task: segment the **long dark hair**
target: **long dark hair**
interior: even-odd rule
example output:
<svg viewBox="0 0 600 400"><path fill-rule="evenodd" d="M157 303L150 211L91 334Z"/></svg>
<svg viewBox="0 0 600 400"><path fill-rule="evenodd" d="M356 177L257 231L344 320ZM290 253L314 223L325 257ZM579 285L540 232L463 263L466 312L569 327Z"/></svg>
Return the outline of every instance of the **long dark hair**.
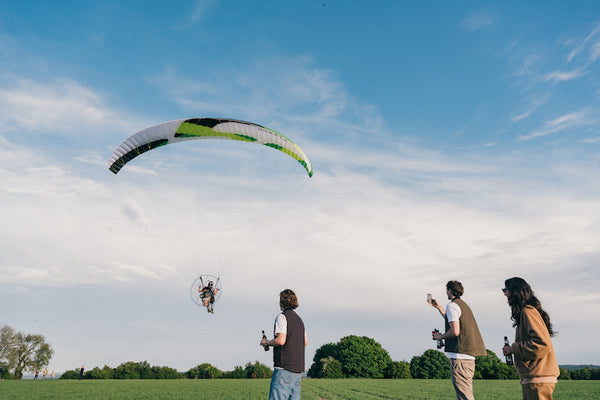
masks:
<svg viewBox="0 0 600 400"><path fill-rule="evenodd" d="M528 305L533 306L540 314L549 332L550 336L554 336L555 333L552 326L548 313L543 309L539 300L535 296L533 291L528 283L524 279L516 277L505 280L505 288L509 290L508 302L511 308L511 318L514 327L520 324L520 315L524 307Z"/></svg>

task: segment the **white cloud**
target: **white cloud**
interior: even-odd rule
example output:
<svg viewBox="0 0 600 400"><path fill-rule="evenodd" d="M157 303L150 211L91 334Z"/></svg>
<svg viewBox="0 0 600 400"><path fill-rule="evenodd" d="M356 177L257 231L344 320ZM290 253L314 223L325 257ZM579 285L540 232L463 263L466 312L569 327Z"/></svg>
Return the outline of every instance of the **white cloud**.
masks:
<svg viewBox="0 0 600 400"><path fill-rule="evenodd" d="M18 131L20 137L24 134L43 135L50 133L54 136L88 136L92 133L114 134L115 132L130 131L136 123L123 113L109 106L101 94L72 80L64 79L41 83L26 79L16 79L11 84L6 83L0 89L0 133L14 137Z"/></svg>
<svg viewBox="0 0 600 400"><path fill-rule="evenodd" d="M466 31L471 32L488 28L494 24L495 20L494 16L490 13L485 11L479 11L475 12L472 12L459 23L459 26Z"/></svg>
<svg viewBox="0 0 600 400"><path fill-rule="evenodd" d="M99 96L90 90L72 81L60 81L50 85L45 85L30 81L21 80L12 88L6 88L0 91L0 103L2 110L2 119L4 123L31 130L39 129L41 127L55 129L62 124L65 119L70 120L83 127L91 123L96 123L111 117L110 113L103 109Z"/></svg>

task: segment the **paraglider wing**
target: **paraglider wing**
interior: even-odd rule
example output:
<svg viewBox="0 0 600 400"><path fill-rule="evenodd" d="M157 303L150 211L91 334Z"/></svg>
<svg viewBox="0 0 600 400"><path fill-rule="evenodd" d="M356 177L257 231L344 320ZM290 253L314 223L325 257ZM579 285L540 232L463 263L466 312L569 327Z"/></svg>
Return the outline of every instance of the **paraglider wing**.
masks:
<svg viewBox="0 0 600 400"><path fill-rule="evenodd" d="M171 121L159 124L140 131L127 138L113 153L109 162L109 170L116 174L124 165L142 153L167 144L188 140L207 139L226 139L253 142L271 147L284 153L297 160L306 170L309 176L312 177L313 171L310 161L296 144L286 137L275 131L254 123L229 119L195 118Z"/></svg>

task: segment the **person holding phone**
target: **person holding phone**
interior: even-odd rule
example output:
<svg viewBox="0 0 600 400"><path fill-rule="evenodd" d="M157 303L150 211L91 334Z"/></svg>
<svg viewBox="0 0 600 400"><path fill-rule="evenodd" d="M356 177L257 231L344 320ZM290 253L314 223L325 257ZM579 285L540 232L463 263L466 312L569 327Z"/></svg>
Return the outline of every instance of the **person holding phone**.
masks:
<svg viewBox="0 0 600 400"><path fill-rule="evenodd" d="M475 370L475 357L487 355L486 349L471 308L461 298L464 292L463 283L453 280L446 283L446 294L450 302L445 309L434 299L428 297L428 303L439 311L445 321L445 333L437 332L433 333L433 340L445 339L445 351L450 359L451 375L456 394L458 400L474 400L472 382Z"/></svg>

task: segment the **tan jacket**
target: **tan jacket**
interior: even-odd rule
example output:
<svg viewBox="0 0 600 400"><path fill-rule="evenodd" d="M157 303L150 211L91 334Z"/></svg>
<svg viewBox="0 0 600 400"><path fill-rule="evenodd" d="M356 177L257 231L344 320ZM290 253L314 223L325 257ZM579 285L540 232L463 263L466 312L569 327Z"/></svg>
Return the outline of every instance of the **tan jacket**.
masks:
<svg viewBox="0 0 600 400"><path fill-rule="evenodd" d="M516 334L515 343L511 344L511 349L515 357L515 365L518 373L522 380L535 382L536 381L550 381L558 377L560 373L553 346L549 332L539 312L534 307L527 305L522 311L520 317L520 322L516 329Z"/></svg>

